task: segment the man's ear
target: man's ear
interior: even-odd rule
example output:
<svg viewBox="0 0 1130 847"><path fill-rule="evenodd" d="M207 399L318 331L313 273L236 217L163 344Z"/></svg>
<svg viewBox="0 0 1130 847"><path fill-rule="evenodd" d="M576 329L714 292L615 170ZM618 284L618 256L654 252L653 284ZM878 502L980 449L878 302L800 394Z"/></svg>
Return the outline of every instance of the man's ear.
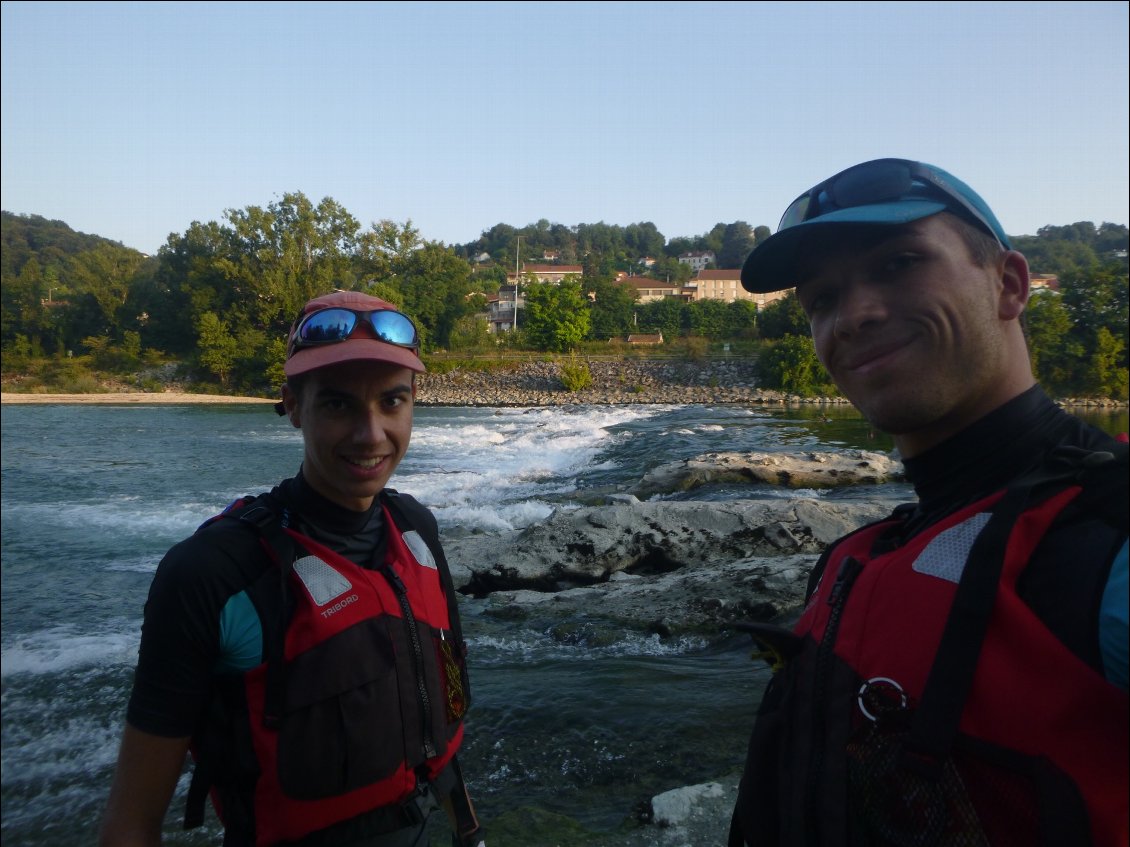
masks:
<svg viewBox="0 0 1130 847"><path fill-rule="evenodd" d="M298 396L286 383L282 387L282 401L284 409L292 424L296 428L301 428L300 413L300 405Z"/></svg>
<svg viewBox="0 0 1130 847"><path fill-rule="evenodd" d="M1006 251L1001 260L1000 274L1002 286L998 306L998 317L1002 320L1018 320L1024 310L1030 296L1030 278L1028 264L1024 255L1014 250Z"/></svg>

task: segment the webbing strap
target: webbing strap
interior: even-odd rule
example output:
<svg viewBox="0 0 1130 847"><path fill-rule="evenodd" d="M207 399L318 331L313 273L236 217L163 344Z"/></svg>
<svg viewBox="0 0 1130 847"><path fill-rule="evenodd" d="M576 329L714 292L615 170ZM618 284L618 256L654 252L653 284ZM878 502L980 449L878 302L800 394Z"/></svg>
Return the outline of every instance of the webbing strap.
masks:
<svg viewBox="0 0 1130 847"><path fill-rule="evenodd" d="M283 518L273 509L268 496L263 496L237 515L239 520L252 526L267 544L279 571L279 585L282 613L275 618L271 632L264 632L264 651L266 663L265 697L263 719L263 726L276 730L280 724L285 701L285 640L293 604L289 581L296 555L296 543L283 531Z"/></svg>
<svg viewBox="0 0 1130 847"><path fill-rule="evenodd" d="M436 791L439 796L449 798L455 820L459 844L473 844L477 842L474 836L481 836L481 825L474 810L458 759L457 755L452 757L448 766L436 781ZM444 778L450 772L452 785L449 789L445 783L450 780Z"/></svg>
<svg viewBox="0 0 1130 847"><path fill-rule="evenodd" d="M1014 482L994 507L992 516L973 544L963 571L937 652L918 707L915 711L903 759L905 766L927 774L939 773L957 735L963 710L970 691L997 595L1008 543L1017 520L1029 505L1033 491L1050 483L1066 481L1085 486L1089 470L1126 463L1126 451L1120 449L1117 454L1073 449L1053 451L1052 458L1059 466L1044 466Z"/></svg>
<svg viewBox="0 0 1130 847"><path fill-rule="evenodd" d="M997 504L989 521L981 531L971 549L960 580L938 650L912 723L903 762L916 769L939 770L958 732L961 715L971 687L980 652L990 621L1004 564L1005 551L1014 525L1027 504L1031 490L1028 484L1009 489Z"/></svg>

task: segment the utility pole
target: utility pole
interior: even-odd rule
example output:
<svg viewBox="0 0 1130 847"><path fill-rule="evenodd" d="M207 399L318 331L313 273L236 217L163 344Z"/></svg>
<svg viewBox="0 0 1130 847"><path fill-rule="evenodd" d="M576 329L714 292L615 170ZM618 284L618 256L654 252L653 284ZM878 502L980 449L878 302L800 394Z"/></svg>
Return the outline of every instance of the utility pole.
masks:
<svg viewBox="0 0 1130 847"><path fill-rule="evenodd" d="M514 306L513 313L513 321L512 330L517 330L518 326L518 307L519 287L520 271L519 273L520 246L521 236L517 235L517 240L515 264Z"/></svg>

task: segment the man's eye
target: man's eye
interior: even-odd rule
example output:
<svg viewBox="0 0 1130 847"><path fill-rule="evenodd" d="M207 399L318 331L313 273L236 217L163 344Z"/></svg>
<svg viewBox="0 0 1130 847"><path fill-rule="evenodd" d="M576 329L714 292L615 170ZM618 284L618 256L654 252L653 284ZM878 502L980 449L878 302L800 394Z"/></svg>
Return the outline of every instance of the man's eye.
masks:
<svg viewBox="0 0 1130 847"><path fill-rule="evenodd" d="M834 302L834 298L831 292L827 291L818 291L812 293L807 297L802 300L802 307L806 314L810 316L829 307Z"/></svg>
<svg viewBox="0 0 1130 847"><path fill-rule="evenodd" d="M885 273L892 274L898 273L909 269L916 265L919 259L918 254L908 253L901 253L889 257L882 263L882 269Z"/></svg>

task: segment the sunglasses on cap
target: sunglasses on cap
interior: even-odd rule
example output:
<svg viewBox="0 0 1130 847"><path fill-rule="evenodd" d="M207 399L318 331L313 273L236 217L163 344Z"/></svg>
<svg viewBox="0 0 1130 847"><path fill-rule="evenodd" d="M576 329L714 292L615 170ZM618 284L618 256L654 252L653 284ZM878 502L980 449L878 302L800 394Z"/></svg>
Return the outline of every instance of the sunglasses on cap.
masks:
<svg viewBox="0 0 1130 847"><path fill-rule="evenodd" d="M980 210L954 185L935 169L921 163L898 159L882 159L861 164L845 170L812 188L793 201L782 216L778 232L838 210L902 200L931 200L942 203L950 210L966 218L994 237L1002 248L1006 247L999 233Z"/></svg>
<svg viewBox="0 0 1130 847"><path fill-rule="evenodd" d="M332 307L311 312L300 319L291 339L291 354L301 349L327 344L343 342L349 339L363 322L367 322L379 340L417 352L419 348L419 339L415 325L408 317L397 311L385 309L366 311L360 311L342 307Z"/></svg>

